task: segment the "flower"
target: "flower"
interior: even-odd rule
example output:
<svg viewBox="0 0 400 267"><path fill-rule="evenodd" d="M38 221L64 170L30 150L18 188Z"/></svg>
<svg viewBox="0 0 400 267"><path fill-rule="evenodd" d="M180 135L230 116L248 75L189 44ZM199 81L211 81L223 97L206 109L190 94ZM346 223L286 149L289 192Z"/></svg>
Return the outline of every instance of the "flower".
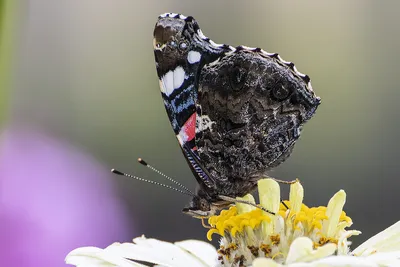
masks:
<svg viewBox="0 0 400 267"><path fill-rule="evenodd" d="M104 266L110 267L114 266L125 267L130 267L145 266L134 261L147 262L164 266L178 267L217 266L217 253L214 247L210 244L202 241L194 240L187 240L174 243L174 244L154 239L148 239L143 236L134 239L132 243L115 243L104 249L89 247L79 248L70 252L66 258L66 263L82 267L87 267Z"/></svg>
<svg viewBox="0 0 400 267"><path fill-rule="evenodd" d="M346 193L342 190L338 191L330 200L326 207L308 207L302 203L304 194L304 190L299 182L291 184L289 200L281 204L279 183L272 179L264 179L259 181L258 186L260 197L260 208L256 208L254 198L250 195L237 199L240 201L219 215L209 218L209 223L212 228L207 232L207 238L211 240L212 235L216 234L221 236L220 247L217 251L210 245L201 241L190 240L179 242L173 244L143 237L134 239L132 243L115 243L103 250L95 247L79 248L71 252L66 259L67 263L82 267L89 266L142 266L138 262L152 263L161 266L177 267L182 266L214 266L296 267L363 266L400 266L400 221L392 226L368 240L351 253L348 238L354 235L359 235L359 231L345 229L352 225L351 218L342 210L346 200Z"/></svg>
<svg viewBox="0 0 400 267"><path fill-rule="evenodd" d="M258 182L259 195L261 206L270 213L250 205L242 203L237 203L228 210L222 211L220 215L211 217L208 222L213 228L206 233L209 240L214 233L222 236L219 251L221 263L227 266L237 263L244 265L248 265L255 259L259 257L265 257L273 259L278 264L288 264L296 262L306 262L331 255L337 250L344 254L349 253L347 237L361 233L357 231L348 231L344 229L352 225L352 220L342 211L346 197L345 191L341 190L333 196L326 207L314 207L310 208L303 204L304 189L299 182L291 184L289 201L284 201L285 205L281 203L279 183L272 179L263 179ZM291 249L292 245L297 248L304 246L311 248L310 253L298 253L298 249ZM250 194L241 199L255 204L254 199Z"/></svg>

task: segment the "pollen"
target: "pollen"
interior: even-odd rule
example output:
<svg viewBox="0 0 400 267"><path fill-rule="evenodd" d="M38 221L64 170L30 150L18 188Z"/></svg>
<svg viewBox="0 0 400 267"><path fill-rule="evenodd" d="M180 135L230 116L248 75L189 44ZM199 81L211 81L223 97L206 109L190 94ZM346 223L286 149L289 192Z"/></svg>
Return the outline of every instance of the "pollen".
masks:
<svg viewBox="0 0 400 267"><path fill-rule="evenodd" d="M352 221L343 210L346 194L342 189L332 197L327 206L309 207L302 203L304 191L299 181L291 185L289 200L282 201L284 204L280 203L280 191L279 184L272 179L265 179L258 188L263 208L277 215L273 215L250 205L238 202L227 210L223 210L219 215L210 217L208 222L212 228L207 232L207 238L211 241L214 234L221 237L220 257L225 264L229 264L238 259L245 264L260 256L271 258L278 262L284 262L288 254L291 243L298 237L308 237L312 241L314 248L322 247L327 244L333 244L338 245L339 238L346 232L345 228L351 226ZM240 199L256 204L252 195L248 195Z"/></svg>

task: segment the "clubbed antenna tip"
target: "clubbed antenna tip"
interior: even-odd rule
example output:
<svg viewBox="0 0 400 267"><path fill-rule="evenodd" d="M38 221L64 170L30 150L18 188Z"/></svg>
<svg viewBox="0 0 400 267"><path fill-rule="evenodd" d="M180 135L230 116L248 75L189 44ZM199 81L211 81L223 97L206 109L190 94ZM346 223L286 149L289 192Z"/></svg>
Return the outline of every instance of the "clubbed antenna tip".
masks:
<svg viewBox="0 0 400 267"><path fill-rule="evenodd" d="M125 174L115 169L111 169L111 172L116 174L124 176Z"/></svg>
<svg viewBox="0 0 400 267"><path fill-rule="evenodd" d="M149 165L141 158L138 158L138 162L143 165L145 166Z"/></svg>

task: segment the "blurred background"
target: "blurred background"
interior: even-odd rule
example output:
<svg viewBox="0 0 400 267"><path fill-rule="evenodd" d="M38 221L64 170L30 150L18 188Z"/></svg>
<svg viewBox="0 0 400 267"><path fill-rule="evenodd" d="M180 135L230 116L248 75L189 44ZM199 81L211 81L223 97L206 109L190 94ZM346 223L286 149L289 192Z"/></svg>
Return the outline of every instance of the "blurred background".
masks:
<svg viewBox="0 0 400 267"><path fill-rule="evenodd" d="M353 229L361 230L363 234L353 239L356 245L400 219L400 215L396 207L400 200L399 134L400 92L399 88L400 34L399 1L337 1L328 3L319 1L283 2L182 1L84 0L57 1L51 0L0 0L0 116L1 120L0 153L0 266L64 266L63 259L72 248L90 245L103 247L115 241L128 241L139 235L170 241L194 238L205 240L206 231L198 220L182 214L181 210L188 202L188 197L165 189L110 174L109 169L115 168L149 179L164 182L161 177L137 163L136 158L141 157L190 188L195 188L195 180L183 157L168 120L160 95L153 56L152 41L153 28L159 13L174 12L194 16L205 34L217 43L260 47L269 52L277 52L286 60L295 62L298 70L311 76L314 90L323 100L313 119L307 123L291 157L269 175L286 180L300 178L305 188L305 204L323 206L336 191L343 188L348 194L345 210L354 220ZM283 187L283 197L289 189Z"/></svg>

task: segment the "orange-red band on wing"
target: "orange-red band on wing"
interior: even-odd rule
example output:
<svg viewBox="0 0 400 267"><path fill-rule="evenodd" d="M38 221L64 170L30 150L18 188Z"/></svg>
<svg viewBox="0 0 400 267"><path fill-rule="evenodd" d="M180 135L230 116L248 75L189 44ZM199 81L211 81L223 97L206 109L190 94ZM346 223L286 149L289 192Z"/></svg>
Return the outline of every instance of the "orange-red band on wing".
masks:
<svg viewBox="0 0 400 267"><path fill-rule="evenodd" d="M177 136L178 139L181 144L182 145L187 142L191 141L195 137L196 121L196 114L195 111L183 125L178 135Z"/></svg>
<svg viewBox="0 0 400 267"><path fill-rule="evenodd" d="M185 141L190 141L195 137L196 119L196 114L195 111L185 123L182 128L181 131L183 130L184 131L187 138Z"/></svg>

